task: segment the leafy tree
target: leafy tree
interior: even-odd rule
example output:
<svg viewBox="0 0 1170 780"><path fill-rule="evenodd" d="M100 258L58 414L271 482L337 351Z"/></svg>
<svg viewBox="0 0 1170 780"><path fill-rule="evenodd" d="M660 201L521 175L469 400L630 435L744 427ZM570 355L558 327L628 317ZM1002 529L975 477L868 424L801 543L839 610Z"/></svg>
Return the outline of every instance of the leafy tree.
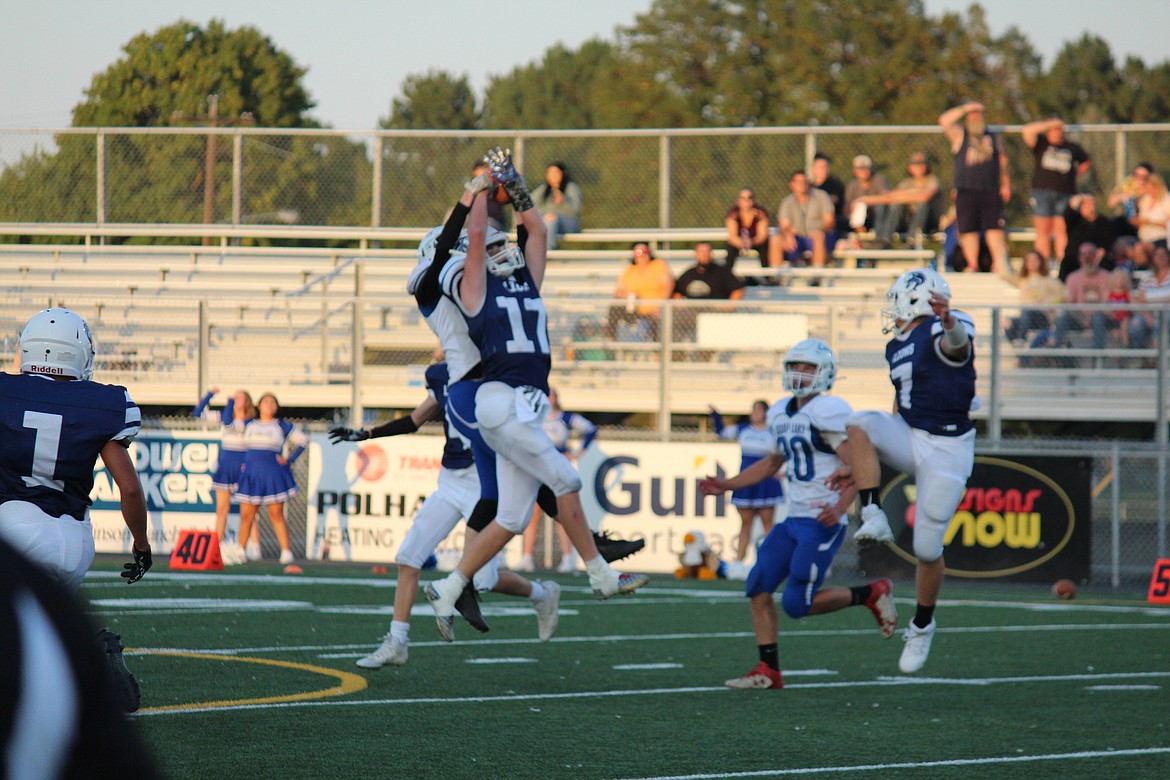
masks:
<svg viewBox="0 0 1170 780"><path fill-rule="evenodd" d="M475 129L479 124L480 116L475 97L466 75L456 78L444 71L432 70L423 75L410 75L403 82L403 97L393 99L391 115L379 121L380 126L389 129Z"/></svg>

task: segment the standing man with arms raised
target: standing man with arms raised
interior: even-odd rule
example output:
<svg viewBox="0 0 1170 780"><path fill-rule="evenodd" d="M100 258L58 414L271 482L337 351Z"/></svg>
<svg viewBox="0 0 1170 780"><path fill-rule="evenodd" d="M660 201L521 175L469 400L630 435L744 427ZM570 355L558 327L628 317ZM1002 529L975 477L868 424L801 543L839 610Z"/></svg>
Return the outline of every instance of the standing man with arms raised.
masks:
<svg viewBox="0 0 1170 780"><path fill-rule="evenodd" d="M1011 188L1008 161L1003 149L1001 138L986 129L983 104L976 102L969 102L944 112L938 120L950 144L954 159L953 187L956 192L956 215L960 246L966 262L965 272L977 271L981 233L992 255L992 271L1003 274L1008 272L1004 209L1011 196Z"/></svg>

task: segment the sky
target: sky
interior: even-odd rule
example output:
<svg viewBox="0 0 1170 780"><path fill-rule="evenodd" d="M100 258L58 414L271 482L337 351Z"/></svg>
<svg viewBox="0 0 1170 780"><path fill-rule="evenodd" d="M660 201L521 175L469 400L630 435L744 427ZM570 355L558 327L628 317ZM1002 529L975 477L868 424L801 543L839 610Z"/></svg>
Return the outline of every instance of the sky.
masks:
<svg viewBox="0 0 1170 780"><path fill-rule="evenodd" d="M439 69L466 76L480 96L489 78L541 58L544 51L558 41L573 49L594 36L613 41L616 26L627 26L652 6L649 0L333 0L5 0L0 5L0 28L5 34L0 51L0 128L53 128L69 126L72 108L81 101L93 77L120 58L122 46L141 31L151 32L184 18L204 26L212 18L223 19L229 28L253 25L308 71L304 83L317 105L311 113L320 122L342 130L375 130L408 75ZM1148 65L1170 59L1170 25L1160 0L982 0L992 32L998 34L1013 24L1023 30L1049 65L1064 41L1078 39L1087 29L1105 39L1119 62L1132 53ZM924 0L928 15L967 9L970 0Z"/></svg>

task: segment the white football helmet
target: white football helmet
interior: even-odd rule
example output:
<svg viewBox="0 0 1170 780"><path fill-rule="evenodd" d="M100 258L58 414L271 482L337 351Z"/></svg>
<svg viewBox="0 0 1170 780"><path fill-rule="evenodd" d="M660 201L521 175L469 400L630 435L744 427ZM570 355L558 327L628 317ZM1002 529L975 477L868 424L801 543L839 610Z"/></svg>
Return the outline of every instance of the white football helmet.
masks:
<svg viewBox="0 0 1170 780"><path fill-rule="evenodd" d="M414 295L421 278L434 259L437 241L443 230L444 226L440 225L430 230L419 243L417 251L417 264L408 276L407 285L407 294ZM463 229L451 251L451 256L465 256L468 245L467 231Z"/></svg>
<svg viewBox="0 0 1170 780"><path fill-rule="evenodd" d="M907 271L892 285L887 294L890 303L882 310L883 326L883 333L893 332L899 335L903 333L907 325L919 317L933 315L933 310L930 302L931 292L937 292L948 298L952 295L949 285L937 271L929 268L920 268Z"/></svg>
<svg viewBox="0 0 1170 780"><path fill-rule="evenodd" d="M67 376L75 379L88 380L93 377L95 352L89 327L83 318L68 309L54 308L44 310L34 315L25 326L20 336L21 373L36 373L54 376Z"/></svg>
<svg viewBox="0 0 1170 780"><path fill-rule="evenodd" d="M512 273L525 265L525 258L520 248L508 244L507 234L493 227L488 227L486 239L486 257L485 262L488 271L499 278L505 278L512 275Z"/></svg>
<svg viewBox="0 0 1170 780"><path fill-rule="evenodd" d="M798 398L802 398L826 391L832 388L836 378L835 356L827 343L819 339L809 338L799 342L786 353L783 362L782 378L785 391ZM811 375L805 372L792 370L791 365L797 363L810 364L817 368Z"/></svg>

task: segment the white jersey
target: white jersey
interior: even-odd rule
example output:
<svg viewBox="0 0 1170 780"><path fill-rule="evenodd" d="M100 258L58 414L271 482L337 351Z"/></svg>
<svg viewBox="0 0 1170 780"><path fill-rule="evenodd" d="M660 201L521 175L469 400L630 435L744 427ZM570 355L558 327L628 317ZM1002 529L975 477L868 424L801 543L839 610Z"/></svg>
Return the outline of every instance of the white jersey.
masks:
<svg viewBox="0 0 1170 780"><path fill-rule="evenodd" d="M766 417L772 437L772 452L782 455L785 459L789 517L816 517L824 506L835 504L839 497L839 492L828 489L824 480L843 463L836 453L836 448L846 437L846 422L852 411L850 405L841 398L818 394L798 410L793 396L782 398L769 409Z"/></svg>
<svg viewBox="0 0 1170 780"><path fill-rule="evenodd" d="M480 361L479 350L469 336L466 319L453 299L449 295L458 295L458 289L448 292L448 284L462 272L464 259L460 257L454 257L444 267L440 276L440 283L443 293L431 311L419 308L430 328L438 338L447 364L450 382L458 381L467 375Z"/></svg>

